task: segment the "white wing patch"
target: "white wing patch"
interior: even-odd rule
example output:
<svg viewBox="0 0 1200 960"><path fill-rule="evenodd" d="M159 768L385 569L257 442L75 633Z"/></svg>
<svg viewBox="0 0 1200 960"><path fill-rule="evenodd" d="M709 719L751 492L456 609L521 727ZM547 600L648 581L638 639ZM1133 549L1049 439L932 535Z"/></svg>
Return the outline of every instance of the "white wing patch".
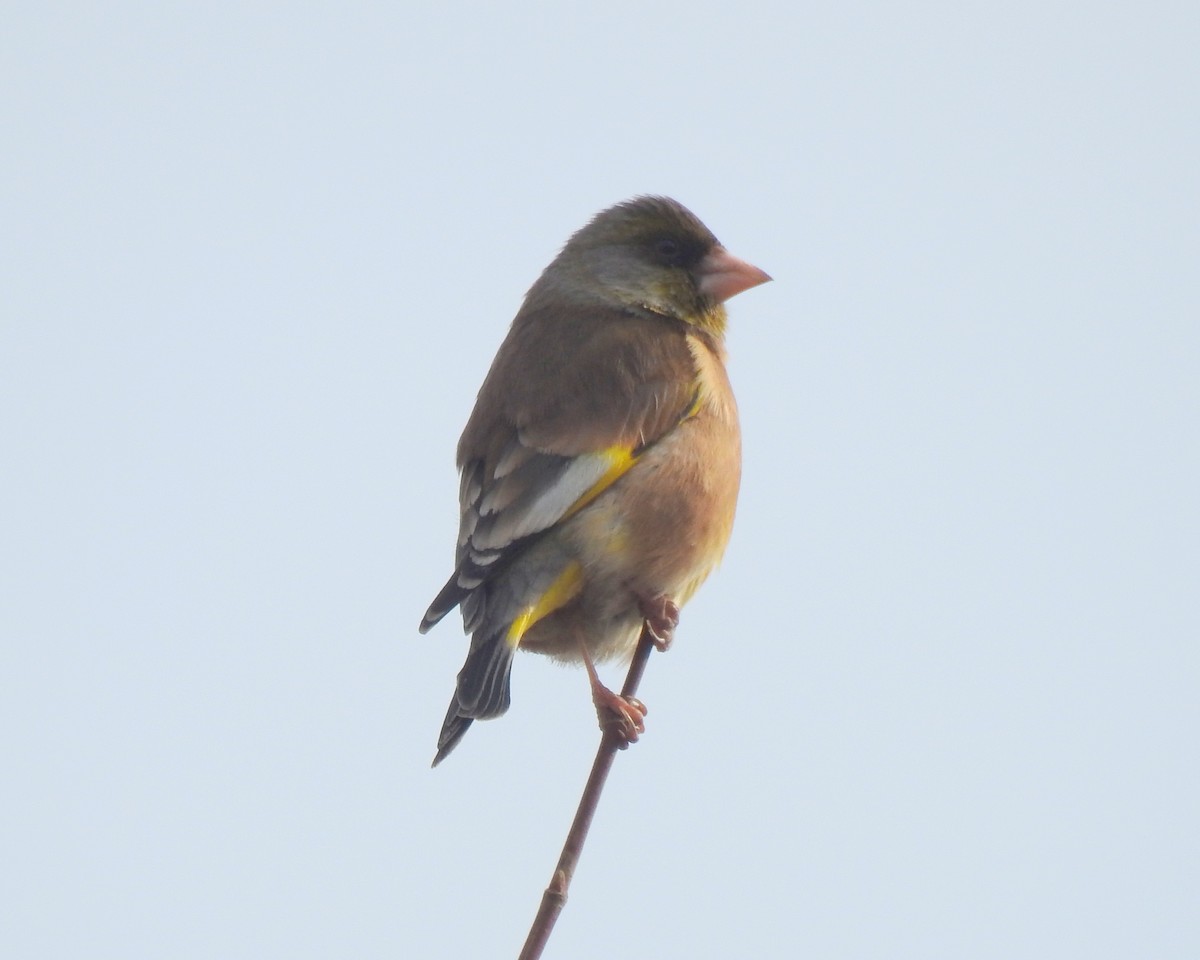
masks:
<svg viewBox="0 0 1200 960"><path fill-rule="evenodd" d="M477 501L473 511L478 515L467 538L471 551L499 551L518 539L543 531L558 522L622 473L633 462L629 453L621 447L567 459L543 455L525 462L502 478Z"/></svg>

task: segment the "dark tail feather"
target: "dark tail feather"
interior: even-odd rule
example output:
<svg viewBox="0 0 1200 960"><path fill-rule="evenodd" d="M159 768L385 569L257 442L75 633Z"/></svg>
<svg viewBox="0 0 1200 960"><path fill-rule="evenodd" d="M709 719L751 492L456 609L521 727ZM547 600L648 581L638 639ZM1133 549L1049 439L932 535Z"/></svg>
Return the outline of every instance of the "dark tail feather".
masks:
<svg viewBox="0 0 1200 960"><path fill-rule="evenodd" d="M434 767L450 753L466 733L473 721L495 718L506 712L510 704L510 673L515 647L506 641L504 630L480 640L478 633L473 639L467 659L458 675L457 686L439 736L437 753L433 762Z"/></svg>
<svg viewBox="0 0 1200 960"><path fill-rule="evenodd" d="M444 722L439 738L437 752L431 766L436 767L454 748L465 735L467 731L474 721L473 718L461 716L457 713L458 707L457 698L453 698L449 712Z"/></svg>
<svg viewBox="0 0 1200 960"><path fill-rule="evenodd" d="M471 593L471 589L466 589L459 585L459 574L457 570L444 586L426 612L419 627L419 632L424 635L449 612Z"/></svg>

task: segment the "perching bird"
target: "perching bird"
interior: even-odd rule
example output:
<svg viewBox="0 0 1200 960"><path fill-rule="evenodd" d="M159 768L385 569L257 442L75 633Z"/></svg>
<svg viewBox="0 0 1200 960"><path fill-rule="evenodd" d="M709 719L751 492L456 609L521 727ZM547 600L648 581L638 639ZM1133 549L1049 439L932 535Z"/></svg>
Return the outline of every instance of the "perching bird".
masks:
<svg viewBox="0 0 1200 960"><path fill-rule="evenodd" d="M740 478L740 436L736 407L724 364L725 299L771 279L765 272L729 254L699 219L673 199L641 196L603 211L573 236L528 292L492 364L458 446L460 522L455 571L423 617L422 634L460 604L470 647L439 737L435 766L457 745L474 720L498 717L510 707L510 668L518 647L568 661L585 661L598 711L611 711L628 739L636 739L646 709L600 685L592 662L631 656L644 621L662 649L669 643L682 606L718 563L730 538Z"/></svg>

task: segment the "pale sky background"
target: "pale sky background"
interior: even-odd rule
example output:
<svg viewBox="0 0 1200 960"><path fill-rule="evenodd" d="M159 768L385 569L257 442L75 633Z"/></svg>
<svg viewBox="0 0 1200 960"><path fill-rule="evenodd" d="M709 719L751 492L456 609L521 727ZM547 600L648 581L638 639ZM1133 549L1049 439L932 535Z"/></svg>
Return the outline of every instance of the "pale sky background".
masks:
<svg viewBox="0 0 1200 960"><path fill-rule="evenodd" d="M685 612L675 648L648 666L648 736L619 759L547 958L1189 958L1200 956L1200 9L1195 3L665 3L421 5L401 3L8 4L0 16L0 520L0 935L7 958L500 958L516 956L553 866L598 739L584 673L521 657L509 716L477 727L436 772L428 765L466 643L453 617L422 638L416 622L449 572L456 521L454 447L478 386L525 290L569 234L600 208L639 193L668 193L690 206L732 250L777 278L731 301L730 357L746 438L739 525L722 568Z"/></svg>

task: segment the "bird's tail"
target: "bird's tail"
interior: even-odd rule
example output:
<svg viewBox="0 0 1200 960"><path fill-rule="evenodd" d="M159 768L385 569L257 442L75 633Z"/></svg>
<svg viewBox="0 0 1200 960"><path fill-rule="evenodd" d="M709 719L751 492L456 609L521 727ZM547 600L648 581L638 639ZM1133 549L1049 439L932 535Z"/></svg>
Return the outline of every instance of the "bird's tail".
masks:
<svg viewBox="0 0 1200 960"><path fill-rule="evenodd" d="M452 701L439 736L437 752L431 766L436 767L458 744L474 721L474 718L461 716L458 712L458 704L456 696Z"/></svg>
<svg viewBox="0 0 1200 960"><path fill-rule="evenodd" d="M506 630L475 634L465 663L458 675L456 688L439 736L437 753L432 766L438 765L454 748L466 733L473 721L494 718L506 712L510 704L510 675L516 644L509 642Z"/></svg>

